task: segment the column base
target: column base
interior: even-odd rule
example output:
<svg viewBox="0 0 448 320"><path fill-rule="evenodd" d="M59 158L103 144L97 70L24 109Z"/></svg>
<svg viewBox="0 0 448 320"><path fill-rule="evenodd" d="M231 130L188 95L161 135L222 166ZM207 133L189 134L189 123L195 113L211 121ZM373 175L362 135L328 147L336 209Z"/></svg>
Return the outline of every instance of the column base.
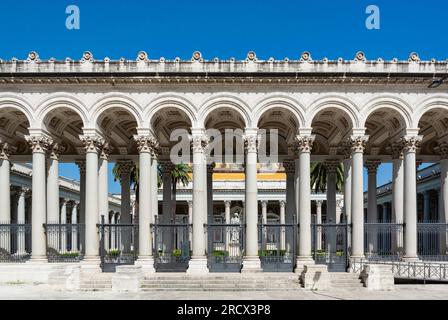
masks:
<svg viewBox="0 0 448 320"><path fill-rule="evenodd" d="M81 261L80 265L80 269L82 273L102 273L101 265L101 261L99 257L85 257L83 261Z"/></svg>
<svg viewBox="0 0 448 320"><path fill-rule="evenodd" d="M417 257L408 257L404 256L402 259L403 262L420 262L421 260Z"/></svg>
<svg viewBox="0 0 448 320"><path fill-rule="evenodd" d="M298 256L296 260L297 260L296 264L296 268L294 269L294 273L300 274L304 271L304 267L307 265L311 265L309 266L315 265L315 263L314 259L310 256Z"/></svg>
<svg viewBox="0 0 448 320"><path fill-rule="evenodd" d="M154 261L153 257L149 256L141 256L143 257L138 257L138 260L135 261L135 266L140 266L144 274L152 274L156 273L156 270L154 266Z"/></svg>
<svg viewBox="0 0 448 320"><path fill-rule="evenodd" d="M245 257L243 258L243 262L242 273L256 273L261 272L263 271L261 267L261 262L258 256L256 257Z"/></svg>
<svg viewBox="0 0 448 320"><path fill-rule="evenodd" d="M189 263L189 267L187 271L187 274L207 274L210 272L209 271L207 267L207 260L205 257L195 258L193 257L190 261Z"/></svg>

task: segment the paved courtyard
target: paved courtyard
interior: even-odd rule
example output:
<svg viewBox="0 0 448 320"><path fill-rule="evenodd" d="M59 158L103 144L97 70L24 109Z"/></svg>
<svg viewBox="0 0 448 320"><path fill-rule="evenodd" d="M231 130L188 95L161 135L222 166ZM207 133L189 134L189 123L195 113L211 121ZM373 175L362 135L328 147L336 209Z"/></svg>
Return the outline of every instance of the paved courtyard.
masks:
<svg viewBox="0 0 448 320"><path fill-rule="evenodd" d="M352 289L348 290L340 289L326 291L312 292L308 291L288 292L197 292L192 293L188 292L153 292L131 293L99 292L69 292L57 291L48 285L40 284L2 283L0 286L0 299L5 300L119 300L211 300L316 300L419 300L444 300L448 299L448 285L402 285L396 286L394 291L386 292L371 292L365 289Z"/></svg>

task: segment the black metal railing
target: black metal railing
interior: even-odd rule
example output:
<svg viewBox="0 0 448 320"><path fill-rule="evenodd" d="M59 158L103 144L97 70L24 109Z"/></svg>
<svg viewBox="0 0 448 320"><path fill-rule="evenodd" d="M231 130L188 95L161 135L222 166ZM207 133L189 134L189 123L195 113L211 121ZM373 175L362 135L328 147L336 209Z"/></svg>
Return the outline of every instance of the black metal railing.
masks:
<svg viewBox="0 0 448 320"><path fill-rule="evenodd" d="M444 223L436 222L427 222L423 223L417 223L417 250L419 259L426 261L448 261L447 248L447 244L448 224Z"/></svg>
<svg viewBox="0 0 448 320"><path fill-rule="evenodd" d="M115 272L117 266L124 265L133 265L138 257L138 243L139 239L138 234L138 225L132 224L104 224L104 217L101 218L103 223L98 225L100 236L100 249L101 265L103 272Z"/></svg>
<svg viewBox="0 0 448 320"><path fill-rule="evenodd" d="M297 227L297 226L293 223L289 224L263 224L259 225L260 248L259 253L262 269L267 272L292 272L294 269L296 261Z"/></svg>
<svg viewBox="0 0 448 320"><path fill-rule="evenodd" d="M241 272L244 253L245 230L245 226L240 224L211 224L205 225L207 232L207 241L208 245L207 249L208 261L208 267L210 272Z"/></svg>
<svg viewBox="0 0 448 320"><path fill-rule="evenodd" d="M404 244L403 246L404 227L403 223L395 223L379 221L377 222L368 222L364 224L364 251L367 258L373 261L385 260L388 261L397 261L401 259L403 252Z"/></svg>
<svg viewBox="0 0 448 320"><path fill-rule="evenodd" d="M0 263L17 263L26 262L30 258L31 254L31 224L0 224Z"/></svg>
<svg viewBox="0 0 448 320"><path fill-rule="evenodd" d="M84 234L85 226L82 224L44 224L45 234L46 234L47 252L48 263L77 262L83 259L82 239L84 238Z"/></svg>
<svg viewBox="0 0 448 320"><path fill-rule="evenodd" d="M191 230L192 225L185 223L159 223L159 219L156 219L156 223L151 225L153 232L153 241L154 247L153 251L155 263L155 268L157 272L186 272L191 256Z"/></svg>
<svg viewBox="0 0 448 320"><path fill-rule="evenodd" d="M349 249L350 225L346 223L341 223L337 224L333 223L314 223L311 225L312 231L312 252L313 258L316 264L322 264L328 266L329 271L338 271L345 272L349 267L349 258L350 254Z"/></svg>

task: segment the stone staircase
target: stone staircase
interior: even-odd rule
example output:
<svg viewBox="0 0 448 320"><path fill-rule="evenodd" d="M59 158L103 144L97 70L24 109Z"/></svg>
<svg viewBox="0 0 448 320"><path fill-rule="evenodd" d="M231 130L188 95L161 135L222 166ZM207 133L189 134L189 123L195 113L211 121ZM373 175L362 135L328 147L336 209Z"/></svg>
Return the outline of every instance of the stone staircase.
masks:
<svg viewBox="0 0 448 320"><path fill-rule="evenodd" d="M352 273L334 272L335 273L330 273L330 282L331 288L338 289L356 289L363 288L364 286L360 278L360 275L356 273Z"/></svg>
<svg viewBox="0 0 448 320"><path fill-rule="evenodd" d="M82 274L80 278L79 287L79 291L112 291L112 274L108 273L101 273L99 274Z"/></svg>
<svg viewBox="0 0 448 320"><path fill-rule="evenodd" d="M231 292L248 291L293 291L302 290L299 281L298 275L282 274L273 274L263 273L251 275L239 274L229 274L210 274L202 276L198 276L182 274L158 274L151 276L145 278L141 286L142 291L221 291L219 292L227 291Z"/></svg>

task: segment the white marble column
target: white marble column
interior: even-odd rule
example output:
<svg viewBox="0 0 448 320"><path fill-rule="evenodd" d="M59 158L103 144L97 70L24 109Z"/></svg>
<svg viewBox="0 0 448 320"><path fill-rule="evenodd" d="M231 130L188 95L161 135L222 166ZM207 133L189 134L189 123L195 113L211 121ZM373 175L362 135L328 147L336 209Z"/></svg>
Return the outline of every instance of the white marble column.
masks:
<svg viewBox="0 0 448 320"><path fill-rule="evenodd" d="M155 273L152 248L153 248L150 225L154 222L151 212L151 168L152 156L158 146L156 139L151 136L136 136L135 139L137 143L139 154L139 191L141 196L139 199L139 255L136 264L141 265L145 272L146 273Z"/></svg>
<svg viewBox="0 0 448 320"><path fill-rule="evenodd" d="M225 201L225 223L226 225L230 225L231 221L231 201ZM230 230L231 229L227 226L225 229L226 233L226 249L228 252L228 249L231 237Z"/></svg>
<svg viewBox="0 0 448 320"><path fill-rule="evenodd" d="M121 224L131 224L131 181L130 177L131 171L134 166L134 162L127 160L122 160L117 162L120 167L121 183Z"/></svg>
<svg viewBox="0 0 448 320"><path fill-rule="evenodd" d="M42 263L47 262L46 255L46 239L44 225L46 222L47 201L46 200L46 154L52 143L52 141L49 137L41 135L42 136L27 136L26 138L33 153L32 194L32 251L31 262Z"/></svg>
<svg viewBox="0 0 448 320"><path fill-rule="evenodd" d="M151 177L151 181L150 185L151 191L150 195L151 201L151 213L153 221L155 221L155 217L157 217L159 213L158 214L159 209L158 196L158 167L157 154L153 152L151 162L151 171L150 173Z"/></svg>
<svg viewBox="0 0 448 320"><path fill-rule="evenodd" d="M194 274L201 274L208 273L206 253L206 244L204 222L207 216L206 176L207 172L206 156L205 154L207 145L209 140L202 129L193 129L192 141L193 157L193 239L192 243L193 255L190 261L187 273Z"/></svg>
<svg viewBox="0 0 448 320"><path fill-rule="evenodd" d="M266 225L267 223L267 215L268 201L261 201L262 209L262 224Z"/></svg>
<svg viewBox="0 0 448 320"><path fill-rule="evenodd" d="M86 218L85 214L86 202L86 163L85 159L83 160L77 160L75 164L79 167L80 173L80 200L78 208L79 214L79 218L78 223L82 226L83 230L82 234L78 229L79 246L78 250L85 255L85 228Z"/></svg>
<svg viewBox="0 0 448 320"><path fill-rule="evenodd" d="M68 230L66 226L67 222L67 205L69 200L65 199L63 199L61 204L60 217L60 224L63 225L60 230L61 230L61 235L60 233L61 241L61 247L59 248L59 252L63 253L67 252L67 230Z"/></svg>
<svg viewBox="0 0 448 320"><path fill-rule="evenodd" d="M322 209L323 201L316 201L316 223L317 225L321 225L322 223ZM316 246L316 250L322 250L322 228L321 226L317 226L316 231L317 232L316 239L317 237Z"/></svg>
<svg viewBox="0 0 448 320"><path fill-rule="evenodd" d="M287 160L289 161L284 161L283 165L285 169L286 177L286 221L289 223L293 223L296 213L296 202L295 198L296 194L295 187L295 160Z"/></svg>
<svg viewBox="0 0 448 320"><path fill-rule="evenodd" d="M8 144L0 142L0 224L4 224L6 225L11 223L11 202L10 179L10 171L9 148ZM0 248L9 253L11 249L10 244L10 230L4 229L2 228L0 235Z"/></svg>
<svg viewBox="0 0 448 320"><path fill-rule="evenodd" d="M160 162L162 169L163 194L163 204L162 208L163 218L164 223L174 223L174 219L172 209L172 172L175 166L168 160L164 160Z"/></svg>
<svg viewBox="0 0 448 320"><path fill-rule="evenodd" d="M208 221L205 223L214 223L213 202L213 174L215 166L214 162L213 164L208 164L207 167L207 183L206 187L207 197L207 211Z"/></svg>
<svg viewBox="0 0 448 320"><path fill-rule="evenodd" d="M285 201L280 201L280 225L282 225L286 224L286 219L285 208L286 204ZM286 231L285 227L281 227L280 232L280 248L281 250L285 250L286 248Z"/></svg>
<svg viewBox="0 0 448 320"><path fill-rule="evenodd" d="M99 245L99 235L97 226L98 222L98 212L99 208L98 201L98 171L99 153L104 143L104 139L94 136L82 136L80 140L84 142L86 151L86 178L85 211L85 255L82 267L87 271L96 272L100 272Z"/></svg>
<svg viewBox="0 0 448 320"><path fill-rule="evenodd" d="M340 223L336 213L336 209L337 203L336 205L337 195L337 169L339 165L339 161L335 160L325 161L325 165L327 173L327 209L326 207L327 212L326 217L327 215L327 222L335 224Z"/></svg>
<svg viewBox="0 0 448 320"><path fill-rule="evenodd" d="M111 244L110 249L113 250L117 249L117 238L116 229L117 228L113 227L111 229ZM117 214L115 213L113 213L110 218L110 224L113 225L117 224Z"/></svg>
<svg viewBox="0 0 448 320"><path fill-rule="evenodd" d="M311 152L315 137L313 136L304 136L297 136L297 145L299 153L300 169L300 189L299 206L300 204L299 213L299 225L300 223L299 238L298 259L296 272L301 272L304 264L309 264L314 263L311 253L311 202L310 161Z"/></svg>
<svg viewBox="0 0 448 320"><path fill-rule="evenodd" d="M448 224L448 141L440 144L436 150L441 156L440 163L440 169L441 173L440 180L439 206L439 222L443 223ZM446 255L448 252L448 234L442 234L440 241L441 241L440 252L441 255Z"/></svg>
<svg viewBox="0 0 448 320"><path fill-rule="evenodd" d="M366 167L368 171L368 197L367 220L368 223L377 223L379 220L378 210L377 195L377 170L380 164L380 161L371 161L366 161ZM374 232L368 239L368 253L376 253L378 250L378 246L376 232Z"/></svg>
<svg viewBox="0 0 448 320"><path fill-rule="evenodd" d="M50 152L47 164L47 224L60 224L60 212L59 179L59 160L60 154L63 150L58 143L53 143L50 148Z"/></svg>
<svg viewBox="0 0 448 320"><path fill-rule="evenodd" d="M294 184L295 196L294 194L296 212L295 213L295 223L297 224L299 220L299 214L300 216L299 210L300 206L299 202L300 198L300 164L299 155L297 150L295 150L294 153L296 158L295 161L295 173L294 177L295 181Z"/></svg>
<svg viewBox="0 0 448 320"><path fill-rule="evenodd" d="M368 204L367 221L371 223L376 223L379 219L378 220L377 203L377 170L380 164L380 161L373 161L369 160L371 161L366 161L366 167L368 170Z"/></svg>
<svg viewBox="0 0 448 320"><path fill-rule="evenodd" d="M104 216L107 224L109 212L109 201L108 196L109 198L108 185L108 176L109 156L110 148L107 142L102 146L100 153L99 160L99 170L98 179L99 187L98 185L99 218L99 222L101 222L101 217Z"/></svg>
<svg viewBox="0 0 448 320"><path fill-rule="evenodd" d="M404 204L404 174L403 153L403 149L400 143L394 143L391 148L392 154L393 171L392 182L392 222L398 224L402 224L404 220L403 206ZM403 230L398 227L392 239L392 246L393 252L399 253L397 252L403 253Z"/></svg>
<svg viewBox="0 0 448 320"><path fill-rule="evenodd" d="M345 154L346 158L343 162L344 170L344 212L347 224L351 224L351 197L352 191L351 193L352 181L352 163L351 154L347 152L346 156Z"/></svg>
<svg viewBox="0 0 448 320"><path fill-rule="evenodd" d="M417 185L416 174L416 152L422 139L422 136L406 136L402 138L404 158L404 215L405 220L404 241L404 255L403 259L406 261L414 261L418 260L417 251L417 190L416 183Z"/></svg>
<svg viewBox="0 0 448 320"><path fill-rule="evenodd" d="M19 191L18 197L17 210L17 223L19 227L17 238L17 254L22 255L26 254L25 244L26 238L26 231L24 227L23 226L26 222L26 216L25 212L26 208L25 202L26 204L26 195L30 190L27 188L21 188Z"/></svg>
<svg viewBox="0 0 448 320"><path fill-rule="evenodd" d="M78 202L74 202L73 205L71 215L71 224L75 226L72 229L72 242L71 251L74 252L79 252L78 243L79 226L78 223L78 210L80 203Z"/></svg>
<svg viewBox="0 0 448 320"><path fill-rule="evenodd" d="M365 148L365 144L368 139L368 136L353 136L350 138L352 150L352 203L351 207L352 213L352 246L351 257L356 259L364 257L364 215L363 176L363 155Z"/></svg>
<svg viewBox="0 0 448 320"><path fill-rule="evenodd" d="M258 130L253 130L247 129L244 137L246 150L245 175L245 189L246 237L246 249L245 256L243 260L243 272L261 272L261 265L258 253L258 196L257 175L258 153Z"/></svg>

